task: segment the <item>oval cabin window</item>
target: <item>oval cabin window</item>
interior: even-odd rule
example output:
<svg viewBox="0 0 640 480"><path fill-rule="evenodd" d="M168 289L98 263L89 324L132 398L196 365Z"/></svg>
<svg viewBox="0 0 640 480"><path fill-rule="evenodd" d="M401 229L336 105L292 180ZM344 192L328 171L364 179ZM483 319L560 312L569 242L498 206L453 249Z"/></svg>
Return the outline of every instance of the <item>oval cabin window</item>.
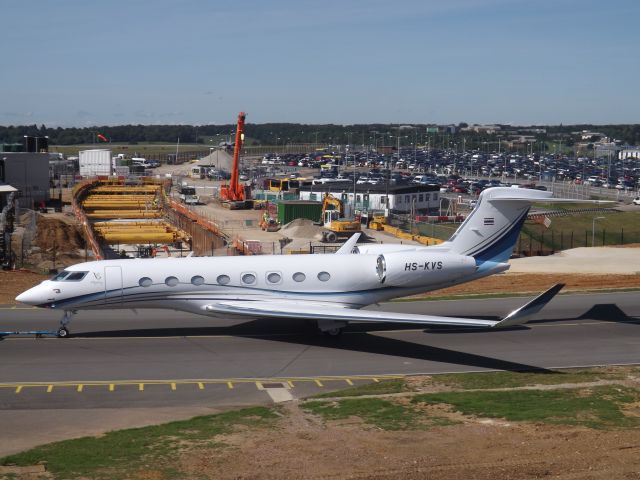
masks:
<svg viewBox="0 0 640 480"><path fill-rule="evenodd" d="M281 280L281 275L275 272L274 272L267 274L267 279L270 283L274 283L275 284L280 282Z"/></svg>
<svg viewBox="0 0 640 480"><path fill-rule="evenodd" d="M176 286L179 282L177 278L173 276L172 276L165 278L165 284L170 287L172 287Z"/></svg>
<svg viewBox="0 0 640 480"><path fill-rule="evenodd" d="M243 275L242 276L242 282L246 284L254 284L256 280L256 278L254 274L248 273Z"/></svg>
<svg viewBox="0 0 640 480"><path fill-rule="evenodd" d="M306 279L306 275L304 273L300 272L295 272L292 277L294 281L298 282L302 282Z"/></svg>
<svg viewBox="0 0 640 480"><path fill-rule="evenodd" d="M227 275L219 275L217 278L217 283L221 285L225 285L229 283L230 281L230 277Z"/></svg>
<svg viewBox="0 0 640 480"><path fill-rule="evenodd" d="M152 280L148 277L141 277L139 281L139 285L142 287L148 287L152 285Z"/></svg>
<svg viewBox="0 0 640 480"><path fill-rule="evenodd" d="M199 286L204 284L204 278L201 276L193 276L191 279L191 283L196 286Z"/></svg>
<svg viewBox="0 0 640 480"><path fill-rule="evenodd" d="M329 280L331 277L329 273L325 271L318 273L317 278L321 281L325 282Z"/></svg>

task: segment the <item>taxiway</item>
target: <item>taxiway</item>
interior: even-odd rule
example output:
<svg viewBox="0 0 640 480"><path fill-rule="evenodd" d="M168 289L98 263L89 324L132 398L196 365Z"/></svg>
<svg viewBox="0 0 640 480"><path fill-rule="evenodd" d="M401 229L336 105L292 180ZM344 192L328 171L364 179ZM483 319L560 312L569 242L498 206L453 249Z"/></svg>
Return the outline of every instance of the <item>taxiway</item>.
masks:
<svg viewBox="0 0 640 480"><path fill-rule="evenodd" d="M293 320L220 320L178 312L153 310L80 312L71 323L71 339L4 337L0 342L0 419L7 433L13 431L30 445L79 433L68 429L71 419L83 418L81 434L129 425L137 425L168 418L172 409L182 417L237 405L266 404L400 375L492 370L525 370L640 363L640 292L559 295L527 326L504 330L418 329L413 326L351 324L339 339L319 335L313 325ZM378 308L406 312L496 318L527 302L522 298L387 303ZM4 308L0 310L0 330L55 329L59 312L28 308ZM17 444L8 435L0 440L0 453L15 451ZM36 437L24 434L37 428Z"/></svg>

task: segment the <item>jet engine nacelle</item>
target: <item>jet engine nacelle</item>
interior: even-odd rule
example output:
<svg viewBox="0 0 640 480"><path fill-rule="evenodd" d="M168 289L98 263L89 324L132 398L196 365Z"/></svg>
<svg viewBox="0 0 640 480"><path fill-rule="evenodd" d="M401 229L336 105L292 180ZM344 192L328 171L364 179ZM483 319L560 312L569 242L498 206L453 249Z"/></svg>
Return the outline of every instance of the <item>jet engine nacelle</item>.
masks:
<svg viewBox="0 0 640 480"><path fill-rule="evenodd" d="M454 254L431 252L427 250L417 251L395 252L379 255L377 259L377 272L380 282L386 285L402 287L411 287L425 285L432 285L456 280L472 274L476 271L476 263L473 257Z"/></svg>

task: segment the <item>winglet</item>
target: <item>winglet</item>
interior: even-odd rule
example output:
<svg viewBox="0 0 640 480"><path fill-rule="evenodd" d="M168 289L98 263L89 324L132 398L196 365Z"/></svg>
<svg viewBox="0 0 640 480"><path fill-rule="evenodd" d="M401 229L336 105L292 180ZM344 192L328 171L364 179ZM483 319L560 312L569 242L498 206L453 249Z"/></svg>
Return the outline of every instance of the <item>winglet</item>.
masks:
<svg viewBox="0 0 640 480"><path fill-rule="evenodd" d="M361 234L362 233L358 232L351 236L335 253L338 254L342 255L347 254L351 254L352 250L355 246Z"/></svg>
<svg viewBox="0 0 640 480"><path fill-rule="evenodd" d="M530 319L530 317L537 313L556 296L555 295L566 285L561 283L555 285L523 306L513 311L493 326L493 328L501 328L524 324Z"/></svg>

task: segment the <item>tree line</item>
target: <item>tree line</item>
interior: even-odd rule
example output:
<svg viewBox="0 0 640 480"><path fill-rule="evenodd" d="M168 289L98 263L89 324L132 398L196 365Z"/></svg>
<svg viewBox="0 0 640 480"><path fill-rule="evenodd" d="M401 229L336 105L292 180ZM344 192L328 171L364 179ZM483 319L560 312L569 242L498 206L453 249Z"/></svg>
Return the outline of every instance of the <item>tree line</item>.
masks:
<svg viewBox="0 0 640 480"><path fill-rule="evenodd" d="M445 141L459 143L464 140L467 149L476 148L483 143L491 142L504 137L506 131L513 133L534 128L544 129L547 133L535 133L537 141L549 141L560 138L572 141L571 132L586 130L598 132L629 145L640 145L640 124L606 125L567 125L524 127L502 126L502 131L494 134L469 132L445 133L431 133L427 124L400 125L396 124L364 124L346 125L324 124L272 123L256 124L246 123L245 134L251 145L280 145L290 143L303 143L369 145L396 145L399 136L403 145L417 144L445 145ZM20 126L0 126L0 143L22 143L25 136L48 136L50 145L70 145L100 143L99 135L105 137L109 142L131 144L151 142L174 143L195 143L212 145L227 139L233 140L236 124L214 125L134 125L52 128L36 124ZM466 123L460 123L457 127L466 127Z"/></svg>

